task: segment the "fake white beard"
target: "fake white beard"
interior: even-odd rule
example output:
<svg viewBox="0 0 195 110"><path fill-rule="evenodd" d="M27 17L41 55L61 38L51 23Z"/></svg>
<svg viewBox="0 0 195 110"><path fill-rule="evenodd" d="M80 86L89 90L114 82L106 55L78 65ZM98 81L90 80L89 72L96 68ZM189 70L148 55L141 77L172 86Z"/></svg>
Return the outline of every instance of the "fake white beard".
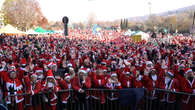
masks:
<svg viewBox="0 0 195 110"><path fill-rule="evenodd" d="M47 87L50 88L54 87L54 84L50 82L48 82Z"/></svg>
<svg viewBox="0 0 195 110"><path fill-rule="evenodd" d="M165 79L165 84L168 84L170 81L172 79L166 76Z"/></svg>
<svg viewBox="0 0 195 110"><path fill-rule="evenodd" d="M155 74L156 75L152 75L153 82L154 81L158 80L157 79L157 75Z"/></svg>

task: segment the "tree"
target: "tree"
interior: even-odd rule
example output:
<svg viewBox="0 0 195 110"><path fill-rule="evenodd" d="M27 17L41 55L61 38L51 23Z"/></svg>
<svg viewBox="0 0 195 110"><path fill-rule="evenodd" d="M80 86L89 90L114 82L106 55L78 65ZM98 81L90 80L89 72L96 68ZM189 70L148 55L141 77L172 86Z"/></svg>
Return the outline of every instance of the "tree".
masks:
<svg viewBox="0 0 195 110"><path fill-rule="evenodd" d="M42 25L48 22L47 21L47 20L43 15L41 11L40 7L37 1L35 0L5 0L2 7L2 11L4 14L4 23L6 24L10 24L17 27L17 28L22 30L26 30L33 27L33 26L38 25Z"/></svg>

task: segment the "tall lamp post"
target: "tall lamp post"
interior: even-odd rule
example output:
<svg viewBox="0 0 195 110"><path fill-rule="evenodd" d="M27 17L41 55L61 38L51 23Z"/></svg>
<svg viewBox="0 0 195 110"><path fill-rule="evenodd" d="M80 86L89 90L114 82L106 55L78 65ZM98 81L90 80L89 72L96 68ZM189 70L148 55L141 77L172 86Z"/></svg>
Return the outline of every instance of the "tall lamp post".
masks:
<svg viewBox="0 0 195 110"><path fill-rule="evenodd" d="M149 8L149 16L151 16L151 4L152 6L151 2L148 2Z"/></svg>

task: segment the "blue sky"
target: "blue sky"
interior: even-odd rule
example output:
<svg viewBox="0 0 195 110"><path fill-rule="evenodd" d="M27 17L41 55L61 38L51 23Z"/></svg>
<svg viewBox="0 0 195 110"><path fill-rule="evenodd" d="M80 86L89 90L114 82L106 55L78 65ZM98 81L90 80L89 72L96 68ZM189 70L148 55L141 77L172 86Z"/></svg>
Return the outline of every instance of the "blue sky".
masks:
<svg viewBox="0 0 195 110"><path fill-rule="evenodd" d="M52 21L61 20L63 16L68 16L72 22L82 22L86 21L90 13L94 13L95 14L97 18L95 19L99 20L110 21L117 19L135 16L149 15L149 7L148 2L151 2L151 12L154 13L158 13L170 10L181 8L187 6L193 5L195 4L195 0L38 0L38 3L39 2L44 15L50 20L48 21L54 20ZM0 0L0 4L2 4L4 0Z"/></svg>

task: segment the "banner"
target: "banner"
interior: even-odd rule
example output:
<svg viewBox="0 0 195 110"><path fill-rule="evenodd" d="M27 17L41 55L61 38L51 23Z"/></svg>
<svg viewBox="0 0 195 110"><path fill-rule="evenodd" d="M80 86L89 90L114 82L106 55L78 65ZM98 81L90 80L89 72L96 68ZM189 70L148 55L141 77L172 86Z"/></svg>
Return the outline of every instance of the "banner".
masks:
<svg viewBox="0 0 195 110"><path fill-rule="evenodd" d="M135 42L139 42L143 39L141 39L141 35L136 35L132 36L132 41Z"/></svg>

